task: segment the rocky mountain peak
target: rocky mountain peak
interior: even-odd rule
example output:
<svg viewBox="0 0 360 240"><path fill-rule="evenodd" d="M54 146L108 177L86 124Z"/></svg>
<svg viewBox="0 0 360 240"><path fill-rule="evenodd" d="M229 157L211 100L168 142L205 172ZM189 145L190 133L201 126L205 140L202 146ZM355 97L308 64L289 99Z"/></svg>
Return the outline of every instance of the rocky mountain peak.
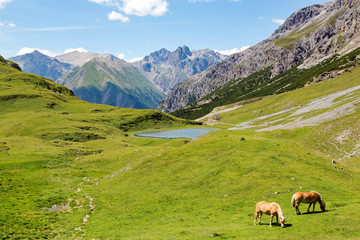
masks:
<svg viewBox="0 0 360 240"><path fill-rule="evenodd" d="M183 60L185 59L189 56L192 56L192 54L190 50L187 46L182 46L184 47L178 47L175 52L175 54L180 58L178 59Z"/></svg>
<svg viewBox="0 0 360 240"><path fill-rule="evenodd" d="M155 64L160 64L164 63L168 59L171 52L164 48L163 48L159 50L150 54L150 55L145 57L144 60L144 61L149 62L151 62Z"/></svg>
<svg viewBox="0 0 360 240"><path fill-rule="evenodd" d="M54 58L48 56L36 50L33 52L18 56L9 59L18 64L24 72L32 73L54 80L54 81L61 77L61 76L70 72L75 68L70 64L62 62Z"/></svg>
<svg viewBox="0 0 360 240"><path fill-rule="evenodd" d="M192 76L225 59L225 56L221 54L207 49L203 50L196 50L192 51L186 46L180 46L174 51L169 51L163 48L143 58L143 60L133 63L136 68L150 81L154 83L161 90L166 93L170 91L174 86Z"/></svg>
<svg viewBox="0 0 360 240"><path fill-rule="evenodd" d="M325 4L318 4L311 6L303 8L295 12L285 21L283 25L278 28L274 33L274 35L284 33L290 30L293 30L305 23L308 20L317 16L327 9L327 6L329 3Z"/></svg>
<svg viewBox="0 0 360 240"><path fill-rule="evenodd" d="M360 5L360 0L336 0L335 5L339 7L352 8Z"/></svg>

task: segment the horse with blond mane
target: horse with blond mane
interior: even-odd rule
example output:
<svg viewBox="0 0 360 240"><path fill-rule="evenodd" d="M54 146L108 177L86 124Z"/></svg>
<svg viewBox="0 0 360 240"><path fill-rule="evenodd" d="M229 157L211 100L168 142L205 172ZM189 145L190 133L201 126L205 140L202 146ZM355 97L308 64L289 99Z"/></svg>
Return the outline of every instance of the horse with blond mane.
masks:
<svg viewBox="0 0 360 240"><path fill-rule="evenodd" d="M307 211L309 214L309 210L312 204L313 204L313 211L314 213L316 203L319 202L321 210L324 212L325 210L325 203L322 197L318 192L312 191L310 192L298 192L294 194L291 201L292 207L295 207L297 216L298 215L302 214L301 213L299 210L299 206L301 202L309 204Z"/></svg>
<svg viewBox="0 0 360 240"><path fill-rule="evenodd" d="M255 217L254 224L255 225L256 225L256 221L258 216L259 216L259 225L261 225L261 218L263 213L264 213L271 216L270 225L271 228L272 226L273 217L276 216L277 224L278 222L278 218L280 218L280 221L281 227L284 227L285 219L283 212L281 208L278 203L272 202L274 203L270 203L263 201L256 204L256 209L254 219Z"/></svg>

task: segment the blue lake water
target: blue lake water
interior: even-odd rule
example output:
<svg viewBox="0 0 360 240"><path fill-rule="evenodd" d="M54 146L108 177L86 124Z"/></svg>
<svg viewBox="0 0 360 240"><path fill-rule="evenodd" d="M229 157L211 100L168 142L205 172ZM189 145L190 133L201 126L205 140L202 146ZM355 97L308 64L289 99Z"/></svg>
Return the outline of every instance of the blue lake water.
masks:
<svg viewBox="0 0 360 240"><path fill-rule="evenodd" d="M193 128L187 128L189 129L180 129L172 130L158 131L146 132L136 133L135 136L144 137L164 138L168 139L175 138L189 138L194 139L201 135L205 134L212 131L216 131L216 129Z"/></svg>

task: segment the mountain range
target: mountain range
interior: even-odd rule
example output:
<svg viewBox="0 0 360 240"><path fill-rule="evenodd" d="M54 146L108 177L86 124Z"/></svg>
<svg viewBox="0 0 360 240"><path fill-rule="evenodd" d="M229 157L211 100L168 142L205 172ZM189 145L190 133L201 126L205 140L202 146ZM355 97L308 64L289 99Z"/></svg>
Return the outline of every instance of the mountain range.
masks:
<svg viewBox="0 0 360 240"><path fill-rule="evenodd" d="M319 81L320 71L295 84L294 74L291 81L283 81L279 76L291 70L297 73L316 67L322 66L327 59L336 58L347 54L359 47L360 37L360 0L337 0L328 3L318 4L301 9L292 14L279 29L274 32L271 36L254 46L242 52L234 54L204 71L190 78L183 83L174 87L157 108L169 113L178 110L177 116L195 118L210 112L212 108L225 103L229 103L281 92L285 90L292 90L314 81ZM339 74L328 69L329 73L323 75L330 76L335 76ZM231 91L231 99L226 99ZM264 91L270 87L272 91ZM237 86L236 91L233 89Z"/></svg>
<svg viewBox="0 0 360 240"><path fill-rule="evenodd" d="M24 72L36 74L53 80L72 89L80 99L94 103L106 104L119 107L144 108L155 108L158 104L175 85L184 81L188 78L223 60L226 56L211 50L197 50L191 51L187 46L183 46L172 52L165 49L162 49L151 54L140 61L131 64L117 58L109 54L100 55L96 53L76 51L52 57L43 54L37 51L19 56L9 59L18 63Z"/></svg>

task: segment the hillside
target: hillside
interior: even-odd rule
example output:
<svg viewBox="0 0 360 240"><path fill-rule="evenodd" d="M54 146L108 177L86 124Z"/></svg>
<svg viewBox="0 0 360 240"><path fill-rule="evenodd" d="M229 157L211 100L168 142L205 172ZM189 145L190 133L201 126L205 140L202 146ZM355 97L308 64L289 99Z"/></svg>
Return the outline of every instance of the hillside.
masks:
<svg viewBox="0 0 360 240"><path fill-rule="evenodd" d="M159 105L158 109L169 113L197 102L197 108L213 99L201 100L209 94L215 95L214 91L220 88L226 88L226 84L244 85L244 89L238 91L235 97L239 98L250 91L256 91L258 84L253 85L253 81L260 84L276 82L276 77L290 69L309 69L338 53L341 57L359 47L359 19L360 5L358 0L338 0L326 3L319 4L301 9L292 14L279 29L275 31L273 35L258 44L243 52L232 55L228 58L203 72L192 77L183 83L175 87ZM273 88L269 94L277 93L284 86L279 84L279 88ZM266 73L260 82L256 78L265 72ZM307 81L312 81L312 75Z"/></svg>
<svg viewBox="0 0 360 240"><path fill-rule="evenodd" d="M0 216L0 239L52 239L56 237L72 239L76 234L75 228L81 225L83 217L90 211L88 194L76 191L79 183L90 173L102 174L122 164L122 162L107 165L106 160L101 163L99 169L94 165L83 162L83 158L100 156L112 159L111 155L121 150L123 154L129 154L135 151L140 143L129 137L127 131L148 128L180 127L193 122L183 121L157 111L146 110L123 109L102 105L97 105L84 102L75 97L71 90L48 79L19 71L16 65L0 57L0 191L1 195L0 202L1 211Z"/></svg>
<svg viewBox="0 0 360 240"><path fill-rule="evenodd" d="M31 73L51 79L54 81L58 80L60 77L69 73L75 69L75 66L67 63L61 62L55 59L43 54L38 51L34 51L34 52L10 58L10 60L17 63L21 68L24 72Z"/></svg>
<svg viewBox="0 0 360 240"><path fill-rule="evenodd" d="M226 56L208 49L191 51L187 46L178 47L174 52L172 52L165 49L164 48L149 55L144 57L143 60L132 63L144 76L162 91L166 93L170 92L173 87L178 84L183 82L190 77L203 71L226 58Z"/></svg>
<svg viewBox="0 0 360 240"><path fill-rule="evenodd" d="M303 239L311 238L326 239L359 239L359 215L353 212L359 204L360 179L359 124L360 69L356 68L337 77L293 91L268 97L253 103L224 106L216 110L205 122L213 124L218 129L194 140L139 138L132 135L139 131L167 128L189 127L188 122L157 111L147 110L122 109L80 101L70 90L49 80L30 74L23 73L2 62L0 66L0 193L0 238L5 239L184 239ZM326 203L327 212L320 212L317 204L315 213L296 215L290 203L291 197L296 191L320 191ZM254 205L262 200L280 203L286 218L286 228L268 227L269 217L263 216L263 225L253 226ZM300 204L300 211L305 213L308 205Z"/></svg>
<svg viewBox="0 0 360 240"><path fill-rule="evenodd" d="M57 82L73 90L76 96L85 101L93 103L97 103L120 107L143 109L148 109L155 108L164 95L143 76L141 74L137 69L130 64L109 54L97 56L78 69L68 75L61 78Z"/></svg>

